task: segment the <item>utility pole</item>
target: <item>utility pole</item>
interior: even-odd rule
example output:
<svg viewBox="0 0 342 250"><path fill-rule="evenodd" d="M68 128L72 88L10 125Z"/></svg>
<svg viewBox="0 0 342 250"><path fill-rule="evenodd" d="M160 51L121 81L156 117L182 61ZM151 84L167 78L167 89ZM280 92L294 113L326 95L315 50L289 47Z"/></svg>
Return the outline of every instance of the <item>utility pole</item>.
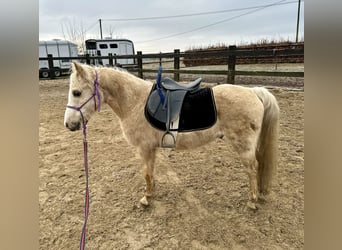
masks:
<svg viewBox="0 0 342 250"><path fill-rule="evenodd" d="M103 20L99 19L100 31L100 35L102 40L103 39L102 30L102 21Z"/></svg>
<svg viewBox="0 0 342 250"><path fill-rule="evenodd" d="M298 43L298 39L299 25L300 12L300 8L301 0L298 0L298 9L297 18L297 22L296 37L296 43Z"/></svg>

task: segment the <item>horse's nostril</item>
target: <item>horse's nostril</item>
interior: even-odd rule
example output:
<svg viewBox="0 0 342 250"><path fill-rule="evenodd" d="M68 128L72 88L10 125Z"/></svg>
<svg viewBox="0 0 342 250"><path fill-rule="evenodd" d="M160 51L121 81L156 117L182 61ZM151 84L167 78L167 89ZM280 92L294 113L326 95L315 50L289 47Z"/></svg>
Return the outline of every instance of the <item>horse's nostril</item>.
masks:
<svg viewBox="0 0 342 250"><path fill-rule="evenodd" d="M72 131L74 131L79 130L81 126L80 122L72 122L70 123L66 122L65 125L65 127Z"/></svg>
<svg viewBox="0 0 342 250"><path fill-rule="evenodd" d="M76 126L75 130L79 130L81 126L82 125L78 122L76 125Z"/></svg>

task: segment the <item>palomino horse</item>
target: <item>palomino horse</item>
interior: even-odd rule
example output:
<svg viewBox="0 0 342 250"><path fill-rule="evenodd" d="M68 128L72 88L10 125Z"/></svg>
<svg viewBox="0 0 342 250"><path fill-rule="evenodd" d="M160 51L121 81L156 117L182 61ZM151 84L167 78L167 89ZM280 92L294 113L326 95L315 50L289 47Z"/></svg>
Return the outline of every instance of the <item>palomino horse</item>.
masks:
<svg viewBox="0 0 342 250"><path fill-rule="evenodd" d="M216 138L224 136L233 147L239 155L249 177L249 199L247 203L248 207L255 209L258 197L268 193L271 185L271 180L275 173L277 163L278 145L279 109L276 99L268 90L262 87L249 88L235 85L223 84L212 87L217 113L217 121L212 127L203 130L183 133L178 134L176 145L176 149L192 149L212 141ZM72 131L80 129L82 122L86 123L96 111L96 106L106 103L110 106L119 119L123 135L130 144L136 147L143 161L146 186L144 197L140 201L144 206L148 204L154 190L154 180L153 175L156 149L161 146L161 139L164 133L150 125L144 115L145 104L153 84L120 69L106 68L102 67L96 68L74 62L72 66L72 73L70 77L70 84L68 102L68 107L65 112L64 125ZM81 107L76 109L71 107Z"/></svg>

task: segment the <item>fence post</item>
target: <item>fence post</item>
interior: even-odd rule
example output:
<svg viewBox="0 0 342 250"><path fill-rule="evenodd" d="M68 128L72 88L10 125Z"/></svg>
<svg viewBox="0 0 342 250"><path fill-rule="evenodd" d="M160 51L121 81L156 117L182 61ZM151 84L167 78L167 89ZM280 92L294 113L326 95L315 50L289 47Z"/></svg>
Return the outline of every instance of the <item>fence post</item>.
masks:
<svg viewBox="0 0 342 250"><path fill-rule="evenodd" d="M273 49L273 53L275 64L275 70L277 70L278 63L277 56L277 49Z"/></svg>
<svg viewBox="0 0 342 250"><path fill-rule="evenodd" d="M84 56L86 57L85 61L86 59L86 64L89 65L90 65L90 55L88 53Z"/></svg>
<svg viewBox="0 0 342 250"><path fill-rule="evenodd" d="M52 54L48 54L47 56L48 58L48 62L49 70L50 78L53 79L55 78L54 69L53 60L53 56Z"/></svg>
<svg viewBox="0 0 342 250"><path fill-rule="evenodd" d="M236 54L234 53L236 49L236 47L235 45L231 45L230 47L229 45L228 56L228 68L227 83L232 84L236 83L235 82L235 70L236 58Z"/></svg>
<svg viewBox="0 0 342 250"><path fill-rule="evenodd" d="M137 56L138 72L138 77L142 79L143 79L143 70L142 57L142 53L141 51L137 51Z"/></svg>
<svg viewBox="0 0 342 250"><path fill-rule="evenodd" d="M108 53L109 59L109 64L112 68L113 66L113 57L112 53Z"/></svg>
<svg viewBox="0 0 342 250"><path fill-rule="evenodd" d="M159 56L160 54L159 61L159 65L161 68L162 64L162 53L160 51Z"/></svg>
<svg viewBox="0 0 342 250"><path fill-rule="evenodd" d="M180 76L179 72L180 66L180 51L179 49L175 49L174 52L174 79L175 81L179 81L179 76Z"/></svg>

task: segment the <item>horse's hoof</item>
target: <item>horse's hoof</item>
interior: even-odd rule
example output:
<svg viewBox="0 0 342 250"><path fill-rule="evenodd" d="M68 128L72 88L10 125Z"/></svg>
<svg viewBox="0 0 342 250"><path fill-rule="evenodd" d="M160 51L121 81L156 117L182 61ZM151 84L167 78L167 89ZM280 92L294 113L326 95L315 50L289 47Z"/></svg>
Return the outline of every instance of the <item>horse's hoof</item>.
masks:
<svg viewBox="0 0 342 250"><path fill-rule="evenodd" d="M145 192L144 197L150 198L150 196L151 198L153 194L151 193L153 192Z"/></svg>
<svg viewBox="0 0 342 250"><path fill-rule="evenodd" d="M144 196L140 201L141 204L145 206L149 206L149 203L146 196Z"/></svg>
<svg viewBox="0 0 342 250"><path fill-rule="evenodd" d="M264 194L260 193L258 199L258 200L262 202L266 202L267 200L267 196L268 198L267 194Z"/></svg>
<svg viewBox="0 0 342 250"><path fill-rule="evenodd" d="M247 207L253 210L257 210L257 207L255 203L251 201L248 201L247 203Z"/></svg>

